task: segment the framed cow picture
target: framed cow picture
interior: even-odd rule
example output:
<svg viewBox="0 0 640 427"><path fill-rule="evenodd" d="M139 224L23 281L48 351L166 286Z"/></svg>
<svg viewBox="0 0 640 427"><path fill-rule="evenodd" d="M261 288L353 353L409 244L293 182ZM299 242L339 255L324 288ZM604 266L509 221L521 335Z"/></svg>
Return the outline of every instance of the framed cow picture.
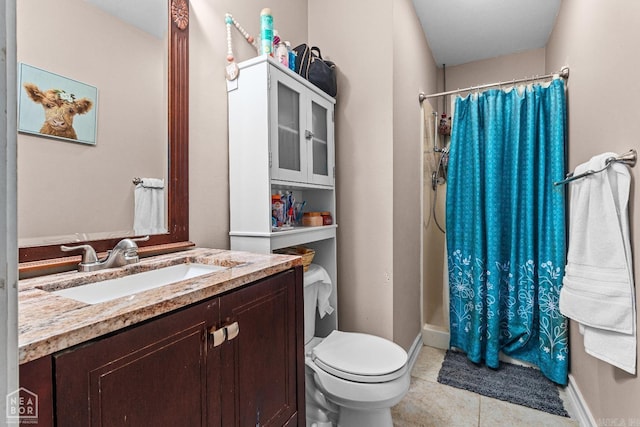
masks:
<svg viewBox="0 0 640 427"><path fill-rule="evenodd" d="M22 63L19 68L18 107L18 131L91 145L96 145L98 94L96 87Z"/></svg>

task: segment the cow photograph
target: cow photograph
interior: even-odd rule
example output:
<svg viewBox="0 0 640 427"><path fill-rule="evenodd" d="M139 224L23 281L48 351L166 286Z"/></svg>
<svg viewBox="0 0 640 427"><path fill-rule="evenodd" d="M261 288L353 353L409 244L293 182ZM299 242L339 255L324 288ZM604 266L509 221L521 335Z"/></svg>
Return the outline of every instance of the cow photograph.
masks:
<svg viewBox="0 0 640 427"><path fill-rule="evenodd" d="M24 64L20 64L19 104L18 108L19 120L19 131L48 137L59 138L92 145L96 144L97 89L92 86Z"/></svg>

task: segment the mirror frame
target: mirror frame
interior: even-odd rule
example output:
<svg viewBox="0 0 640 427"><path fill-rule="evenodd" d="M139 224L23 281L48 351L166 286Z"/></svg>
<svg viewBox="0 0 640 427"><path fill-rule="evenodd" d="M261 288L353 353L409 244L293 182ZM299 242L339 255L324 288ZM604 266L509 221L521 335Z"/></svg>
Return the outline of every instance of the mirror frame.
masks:
<svg viewBox="0 0 640 427"><path fill-rule="evenodd" d="M189 100L189 11L188 0L168 0L169 15L168 80L168 183L167 187L168 197L168 232L164 234L152 235L148 241L138 243L142 254L146 253L144 247L157 246L156 253L169 252L174 248L193 246L188 240L189 196L188 144L189 140L188 130L189 122L188 112ZM60 244L54 245L36 246L19 248L19 263L37 261L45 267L58 265L54 260L62 258L71 259L70 263L75 265L77 256L71 257L60 249ZM98 252L104 252L113 248L122 237L80 242L73 242L69 244L90 244ZM101 214L108 215L108 211Z"/></svg>

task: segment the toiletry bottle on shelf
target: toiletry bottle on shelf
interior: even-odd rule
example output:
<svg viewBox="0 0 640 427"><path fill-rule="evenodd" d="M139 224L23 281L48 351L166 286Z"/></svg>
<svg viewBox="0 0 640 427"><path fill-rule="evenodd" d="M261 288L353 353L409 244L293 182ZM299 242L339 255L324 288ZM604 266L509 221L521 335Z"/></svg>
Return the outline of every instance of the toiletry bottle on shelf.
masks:
<svg viewBox="0 0 640 427"><path fill-rule="evenodd" d="M275 56L278 61L286 67L288 68L288 51L284 43L279 36L275 35L274 36Z"/></svg>
<svg viewBox="0 0 640 427"><path fill-rule="evenodd" d="M296 54L291 47L291 45L289 41L285 41L285 45L287 50L288 56L288 65L289 69L295 72L296 71L295 66Z"/></svg>
<svg viewBox="0 0 640 427"><path fill-rule="evenodd" d="M260 24L261 29L260 33L261 41L261 46L260 53L269 55L273 57L273 17L269 8L265 8L261 10L260 19Z"/></svg>
<svg viewBox="0 0 640 427"><path fill-rule="evenodd" d="M325 212L321 212L321 214L323 221L323 225L331 225L333 224L333 220L330 212L326 211Z"/></svg>
<svg viewBox="0 0 640 427"><path fill-rule="evenodd" d="M287 225L292 226L295 224L294 209L295 203L295 199L292 192L288 194L287 213L287 219L286 221Z"/></svg>
<svg viewBox="0 0 640 427"><path fill-rule="evenodd" d="M275 193L272 197L272 226L279 227L283 226L284 218L284 214L285 210L281 200L281 196Z"/></svg>

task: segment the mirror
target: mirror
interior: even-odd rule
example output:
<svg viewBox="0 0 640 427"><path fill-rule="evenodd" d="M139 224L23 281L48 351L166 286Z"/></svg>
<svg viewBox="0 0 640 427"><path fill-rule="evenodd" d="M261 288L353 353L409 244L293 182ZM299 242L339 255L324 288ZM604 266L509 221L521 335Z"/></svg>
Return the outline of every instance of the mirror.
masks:
<svg viewBox="0 0 640 427"><path fill-rule="evenodd" d="M107 219L125 208L132 212L133 178L146 176L165 179L166 217L167 233L152 235L148 242L140 242L139 246L164 245L188 241L188 29L189 13L187 0L160 0L168 10L168 30L160 42L165 47L162 59L155 62L160 71L154 74L164 82L157 90L166 101L152 102L153 106L127 114L126 120L141 124L136 135L126 136L128 145L120 149L116 160L98 160L97 166L89 164L88 159L101 150L107 152L110 142L106 136L102 141L99 132L94 146L37 135L26 135L42 145L41 155L47 158L47 148L71 156L71 163L59 168L59 175L67 175L73 180L49 189L48 193L71 194L73 202L55 211L46 206L45 195L29 202L29 208L42 211L51 219L73 215L84 193L97 193L100 198L108 200L106 207L97 208L70 222L78 222L85 219ZM30 243L19 249L19 262L43 260L68 256L59 249L62 243L88 243L101 252L111 249L122 237L135 235L132 231L120 227L101 229L97 226L58 233L52 231L50 235L71 234L72 238L62 241L58 238L45 237L42 242ZM133 165L136 169L121 170L121 164L127 161L129 151L140 150L134 143L148 134L153 134L152 140L160 140L164 143L157 153L151 154L144 151L142 160ZM52 42L46 44L51 55L55 55L55 41L64 43L65 38L48 34L58 26L71 26L78 38L87 37L84 31L90 30L75 20L75 14L70 13L69 18L56 25L32 30L43 32L39 38L53 37ZM77 59L66 61L71 68L76 67L83 72L102 55L112 57L96 46L76 55ZM136 71L132 62L121 60L119 72L107 71L113 80L112 87L129 85L125 78ZM138 84L124 93L101 91L99 87L98 107L112 95L122 102L141 96ZM29 162L20 156L21 132L18 143L19 149L18 168L19 182L18 199L31 197L22 194L21 169L29 171ZM112 33L112 45L125 51L127 42L118 39L122 32ZM35 167L33 182L45 187L50 184L46 176L39 176ZM111 187L116 187L115 182L126 182L126 188L108 196ZM88 182L95 191L78 191L79 182ZM143 116L152 110L161 110L158 118L144 119ZM21 33L18 29L18 62L29 62L20 58ZM67 76L73 79L73 73L69 71L46 70ZM94 172L106 163L108 171L98 174ZM74 0L86 7L94 7L84 0ZM156 123L156 128L143 127L144 122ZM99 131L101 117L99 112L97 127ZM80 119L78 115L74 120L74 127ZM147 161L153 157L161 161ZM54 2L55 7L60 7L60 2ZM88 202L94 208L96 202ZM41 8L42 2L35 2ZM101 11L106 17L111 15Z"/></svg>

